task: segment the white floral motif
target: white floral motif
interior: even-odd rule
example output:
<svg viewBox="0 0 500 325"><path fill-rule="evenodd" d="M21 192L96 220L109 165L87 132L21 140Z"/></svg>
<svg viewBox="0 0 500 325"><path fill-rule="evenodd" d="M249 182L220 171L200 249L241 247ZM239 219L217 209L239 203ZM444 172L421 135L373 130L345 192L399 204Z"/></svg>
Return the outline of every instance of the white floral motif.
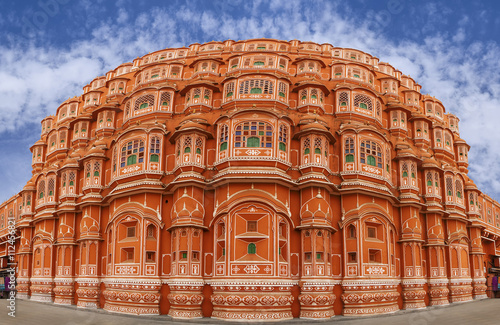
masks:
<svg viewBox="0 0 500 325"><path fill-rule="evenodd" d="M248 273L252 274L259 273L257 272L261 269L256 265L249 265L245 266L244 270L248 275Z"/></svg>
<svg viewBox="0 0 500 325"><path fill-rule="evenodd" d="M249 155L259 155L260 153L260 151L259 150L251 149L252 150L247 150L245 153Z"/></svg>

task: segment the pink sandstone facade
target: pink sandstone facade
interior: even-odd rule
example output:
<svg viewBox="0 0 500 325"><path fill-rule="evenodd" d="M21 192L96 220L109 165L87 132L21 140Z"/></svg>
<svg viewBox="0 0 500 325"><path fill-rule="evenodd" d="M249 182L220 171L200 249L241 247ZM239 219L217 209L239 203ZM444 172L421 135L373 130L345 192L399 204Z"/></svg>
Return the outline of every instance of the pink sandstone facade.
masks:
<svg viewBox="0 0 500 325"><path fill-rule="evenodd" d="M479 191L467 174L469 145L459 136L458 118L448 112L437 98L419 93L422 86L387 63L361 51L308 42L258 39L234 42L230 40L154 52L121 65L83 87L83 95L68 99L42 121L41 138L31 147L33 176L22 190L0 206L0 251L2 267L7 267L7 220L16 220L17 297L132 314L166 314L179 319L206 317L228 320L279 320L295 318L325 319L338 315L371 315L486 298L486 280L490 260L500 252L500 204Z"/></svg>

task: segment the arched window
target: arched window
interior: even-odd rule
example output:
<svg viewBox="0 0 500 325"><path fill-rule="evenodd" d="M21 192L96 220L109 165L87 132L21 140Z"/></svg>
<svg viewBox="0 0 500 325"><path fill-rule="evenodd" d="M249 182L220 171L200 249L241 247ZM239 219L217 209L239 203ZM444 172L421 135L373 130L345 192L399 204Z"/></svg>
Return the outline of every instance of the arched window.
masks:
<svg viewBox="0 0 500 325"><path fill-rule="evenodd" d="M282 124L279 128L278 140L279 142L279 150L284 151L286 152L287 150L288 129L287 126L286 126Z"/></svg>
<svg viewBox="0 0 500 325"><path fill-rule="evenodd" d="M251 147L272 148L273 140L273 128L269 123L257 121L250 121L238 124L235 129L234 143L236 148L241 147Z"/></svg>
<svg viewBox="0 0 500 325"><path fill-rule="evenodd" d="M239 90L239 95L258 94L274 94L274 84L272 81L261 79L250 79L244 81L240 83Z"/></svg>
<svg viewBox="0 0 500 325"><path fill-rule="evenodd" d="M226 101L230 100L234 98L235 84L234 80L233 82L230 82L225 85L225 101Z"/></svg>
<svg viewBox="0 0 500 325"><path fill-rule="evenodd" d="M100 163L101 162L97 161L95 162L94 163L94 170L93 175L94 177L98 177L100 174Z"/></svg>
<svg viewBox="0 0 500 325"><path fill-rule="evenodd" d="M223 151L227 149L228 147L228 127L226 124L222 124L224 125L221 125L220 130L219 145L220 151Z"/></svg>
<svg viewBox="0 0 500 325"><path fill-rule="evenodd" d="M247 250L248 254L256 254L256 245L253 243L249 243L251 244L248 244Z"/></svg>
<svg viewBox="0 0 500 325"><path fill-rule="evenodd" d="M166 110L171 111L171 102L172 96L170 92L162 92L160 98L160 107L162 110Z"/></svg>
<svg viewBox="0 0 500 325"><path fill-rule="evenodd" d="M340 92L338 98L338 106L341 111L349 110L349 93L347 92Z"/></svg>
<svg viewBox="0 0 500 325"><path fill-rule="evenodd" d="M49 178L48 182L48 186L47 188L49 197L50 196L54 196L55 183L55 179L53 178Z"/></svg>
<svg viewBox="0 0 500 325"><path fill-rule="evenodd" d="M354 225L349 225L347 229L347 232L348 238L356 238L356 229Z"/></svg>
<svg viewBox="0 0 500 325"><path fill-rule="evenodd" d="M120 167L124 167L138 163L142 163L144 160L144 140L133 140L128 142L127 144L122 147L121 152Z"/></svg>
<svg viewBox="0 0 500 325"><path fill-rule="evenodd" d="M184 138L183 148L183 152L186 153L190 153L191 151L191 146L192 142L191 137L188 136Z"/></svg>
<svg viewBox="0 0 500 325"><path fill-rule="evenodd" d="M382 168L382 151L380 145L373 141L365 140L361 142L360 149L360 161L362 164L366 164L380 168Z"/></svg>
<svg viewBox="0 0 500 325"><path fill-rule="evenodd" d="M452 177L448 176L447 178L446 176L446 188L447 196L450 197L453 195L453 181Z"/></svg>
<svg viewBox="0 0 500 325"><path fill-rule="evenodd" d="M373 112L373 102L371 98L370 97L363 94L355 94L354 97L354 107L362 109L357 111L365 112L371 115Z"/></svg>
<svg viewBox="0 0 500 325"><path fill-rule="evenodd" d="M46 181L42 180L39 182L38 191L38 195L39 199L40 199L44 198L45 186L45 182Z"/></svg>
<svg viewBox="0 0 500 325"><path fill-rule="evenodd" d="M148 225L146 233L148 239L155 239L156 237L156 228L153 224L149 224L151 225Z"/></svg>
<svg viewBox="0 0 500 325"><path fill-rule="evenodd" d="M153 136L150 141L150 162L159 162L160 144L160 138L156 136Z"/></svg>
<svg viewBox="0 0 500 325"><path fill-rule="evenodd" d="M350 137L347 137L345 141L344 151L345 153L345 163L354 162L354 155L355 151L354 146L354 139Z"/></svg>
<svg viewBox="0 0 500 325"><path fill-rule="evenodd" d="M154 95L150 94L146 95L144 95L137 98L134 104L134 111L136 112L143 109L150 107L154 107Z"/></svg>
<svg viewBox="0 0 500 325"><path fill-rule="evenodd" d="M303 151L304 155L306 155L310 154L310 140L311 139L307 138L305 140L304 138L303 147Z"/></svg>
<svg viewBox="0 0 500 325"><path fill-rule="evenodd" d="M203 142L202 138L198 137L196 139L195 145L196 147L195 152L197 155L201 155L203 151Z"/></svg>
<svg viewBox="0 0 500 325"><path fill-rule="evenodd" d="M461 201L463 193L462 190L462 183L458 178L455 182L455 186L456 194L457 198Z"/></svg>

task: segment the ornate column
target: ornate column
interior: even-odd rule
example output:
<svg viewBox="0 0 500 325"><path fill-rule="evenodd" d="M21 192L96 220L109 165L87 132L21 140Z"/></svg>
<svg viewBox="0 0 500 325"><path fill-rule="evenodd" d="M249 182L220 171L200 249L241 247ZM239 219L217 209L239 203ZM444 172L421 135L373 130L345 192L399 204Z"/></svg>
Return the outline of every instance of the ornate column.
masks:
<svg viewBox="0 0 500 325"><path fill-rule="evenodd" d="M54 303L58 304L73 305L75 292L74 285L74 271L73 264L75 259L74 252L74 247L76 244L74 240L74 226L75 218L74 213L62 213L59 218L59 224L58 228L56 252L56 275L54 279L55 286L54 291Z"/></svg>
<svg viewBox="0 0 500 325"><path fill-rule="evenodd" d="M470 267L472 276L473 296L474 299L483 299L487 298L486 291L487 287L483 269L483 262L484 254L482 245L481 232L481 227L479 226L476 227L472 226L469 229L471 244L471 250L470 252L472 263Z"/></svg>
<svg viewBox="0 0 500 325"><path fill-rule="evenodd" d="M96 206L84 207L82 212L83 216L80 223L79 255L80 265L76 282L78 285L76 292L78 298L77 307L94 309L100 307L99 299L100 293L100 279L98 275L98 268L99 244L101 240L99 217L99 211L100 207Z"/></svg>
<svg viewBox="0 0 500 325"><path fill-rule="evenodd" d="M172 217L172 227L170 228L172 241L172 264L171 277L167 282L170 288L170 292L167 297L171 305L168 314L174 318L184 319L199 318L203 317L201 305L204 298L202 291L205 284L202 277L201 263L203 236L203 220L205 212L202 202L203 200L203 190L193 186L179 189L174 197L175 201L173 206Z"/></svg>
<svg viewBox="0 0 500 325"><path fill-rule="evenodd" d="M300 318L311 319L328 319L334 316L333 304L334 304L336 297L333 293L334 286L341 282L332 279L331 250L331 236L336 229L331 226L332 211L327 199L329 195L327 191L311 187L302 190L301 195L303 204L301 208L301 225L298 227L301 231L302 265L300 286L301 292L298 298L301 306L300 314Z"/></svg>
<svg viewBox="0 0 500 325"><path fill-rule="evenodd" d="M422 225L419 218L419 209L411 207L401 207L403 224L402 225L401 241L403 264L404 266L402 284L403 290L402 294L403 298L403 309L416 309L425 308L425 304L424 299L426 295L424 288L425 280L423 276L422 257L422 244L423 240L421 239Z"/></svg>

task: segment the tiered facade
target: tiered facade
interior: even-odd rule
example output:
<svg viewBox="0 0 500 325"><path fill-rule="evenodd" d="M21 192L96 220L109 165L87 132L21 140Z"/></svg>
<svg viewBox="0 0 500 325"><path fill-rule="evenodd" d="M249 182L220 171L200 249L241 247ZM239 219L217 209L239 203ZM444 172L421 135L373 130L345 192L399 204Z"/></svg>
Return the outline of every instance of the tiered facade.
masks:
<svg viewBox="0 0 500 325"><path fill-rule="evenodd" d="M83 95L69 99L42 121L41 139L31 146L33 175L21 192L1 205L0 250L6 251L7 218L14 216L20 238L17 243L18 297L131 314L168 314L175 318L210 317L229 320L278 320L295 318L325 319L338 315L370 315L485 298L485 263L500 244L500 205L479 191L467 175L469 145L459 137L458 118L446 112L440 100L420 93L421 85L391 66L361 51L308 42L257 39L194 44L186 48L160 50L121 65L83 88Z"/></svg>

